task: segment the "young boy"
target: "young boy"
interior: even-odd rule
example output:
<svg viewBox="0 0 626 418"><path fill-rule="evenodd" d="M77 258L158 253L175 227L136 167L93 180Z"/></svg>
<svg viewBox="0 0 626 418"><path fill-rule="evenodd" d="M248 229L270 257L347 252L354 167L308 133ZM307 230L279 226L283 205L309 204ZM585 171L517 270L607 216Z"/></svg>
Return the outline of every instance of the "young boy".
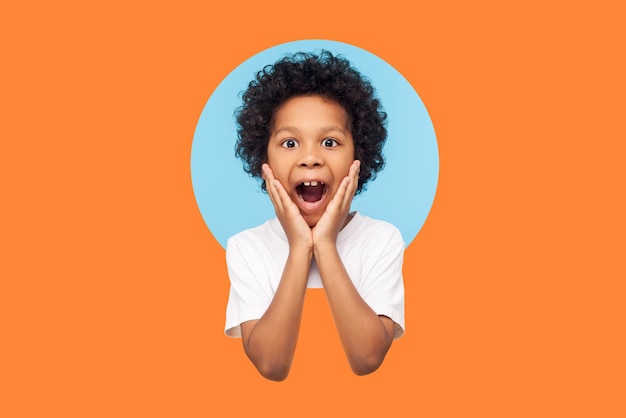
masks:
<svg viewBox="0 0 626 418"><path fill-rule="evenodd" d="M380 366L394 338L399 338L404 333L404 292L402 274L404 243L399 232L394 226L350 211L351 200L383 166L382 148L387 135L385 126L386 116L369 83L344 59L325 51L320 54L299 53L284 58L259 72L243 95L243 105L237 112L238 134L236 153L244 162L244 169L253 176L264 180L263 186L275 207L276 218L231 237L227 245L227 264L231 286L227 308L225 334L232 337L242 337L244 351L264 378L280 381L288 376L297 343L306 289L323 287L343 346L352 370L359 375L371 373Z"/></svg>

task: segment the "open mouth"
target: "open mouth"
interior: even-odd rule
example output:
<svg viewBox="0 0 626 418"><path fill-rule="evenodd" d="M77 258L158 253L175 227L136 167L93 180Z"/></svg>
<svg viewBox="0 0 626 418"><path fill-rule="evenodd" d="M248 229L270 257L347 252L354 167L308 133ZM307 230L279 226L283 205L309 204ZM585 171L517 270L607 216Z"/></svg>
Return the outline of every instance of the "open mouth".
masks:
<svg viewBox="0 0 626 418"><path fill-rule="evenodd" d="M316 202L322 199L322 198L326 192L326 186L323 182L319 181L306 181L301 183L296 187L296 191L298 196L302 201L307 202Z"/></svg>

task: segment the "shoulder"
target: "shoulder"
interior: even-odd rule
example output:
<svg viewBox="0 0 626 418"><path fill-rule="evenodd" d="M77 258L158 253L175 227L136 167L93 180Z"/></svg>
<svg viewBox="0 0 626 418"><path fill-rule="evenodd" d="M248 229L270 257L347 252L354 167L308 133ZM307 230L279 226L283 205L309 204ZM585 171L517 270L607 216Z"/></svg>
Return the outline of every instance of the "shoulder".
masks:
<svg viewBox="0 0 626 418"><path fill-rule="evenodd" d="M371 240L379 243L396 244L400 244L405 245L399 229L389 222L368 217L356 211L353 218L345 227L345 239Z"/></svg>
<svg viewBox="0 0 626 418"><path fill-rule="evenodd" d="M277 241L286 241L286 237L277 219L273 218L260 225L240 232L234 235L227 240L227 250L235 248L247 247L265 243L265 244Z"/></svg>
<svg viewBox="0 0 626 418"><path fill-rule="evenodd" d="M242 231L228 239L226 249L226 259L228 265L247 264L255 265L273 260L280 261L284 254L288 253L288 242L285 234L278 220L274 218L259 226Z"/></svg>

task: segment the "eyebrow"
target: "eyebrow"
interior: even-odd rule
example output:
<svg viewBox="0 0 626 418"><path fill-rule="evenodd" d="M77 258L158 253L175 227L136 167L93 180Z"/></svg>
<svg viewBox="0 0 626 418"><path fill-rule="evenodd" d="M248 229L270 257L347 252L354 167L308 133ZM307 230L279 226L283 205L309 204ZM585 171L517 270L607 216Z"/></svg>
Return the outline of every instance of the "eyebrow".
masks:
<svg viewBox="0 0 626 418"><path fill-rule="evenodd" d="M342 129L338 127L334 126L329 126L325 127L318 128L322 133L326 133L330 132L335 131L342 133L343 135L347 135L347 133ZM296 127L290 126L286 126L280 128L275 131L274 131L272 135L275 136L279 133L283 131L299 133L301 131Z"/></svg>

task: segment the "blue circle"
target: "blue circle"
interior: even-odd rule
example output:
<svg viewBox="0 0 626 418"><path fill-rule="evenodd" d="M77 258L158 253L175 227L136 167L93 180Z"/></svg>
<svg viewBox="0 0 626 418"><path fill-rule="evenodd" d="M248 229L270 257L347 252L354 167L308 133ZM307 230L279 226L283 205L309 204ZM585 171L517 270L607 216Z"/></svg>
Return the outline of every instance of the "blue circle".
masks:
<svg viewBox="0 0 626 418"><path fill-rule="evenodd" d="M318 52L323 49L343 56L372 83L388 117L388 137L383 152L386 164L375 180L368 183L366 190L354 198L351 209L370 217L390 222L399 229L407 246L418 233L427 217L433 202L437 186L439 167L438 147L433 126L424 104L407 80L394 68L378 57L360 48L340 42L325 40L302 40L279 45L260 52L242 63L227 76L214 91L203 110L196 127L191 152L191 177L196 200L204 220L215 238L225 248L227 239L236 233L256 226L275 216L274 209L268 196L260 189L260 182L245 173L241 161L235 157L234 152L237 135L234 112L241 104L241 94L258 71L288 54L299 52Z"/></svg>

